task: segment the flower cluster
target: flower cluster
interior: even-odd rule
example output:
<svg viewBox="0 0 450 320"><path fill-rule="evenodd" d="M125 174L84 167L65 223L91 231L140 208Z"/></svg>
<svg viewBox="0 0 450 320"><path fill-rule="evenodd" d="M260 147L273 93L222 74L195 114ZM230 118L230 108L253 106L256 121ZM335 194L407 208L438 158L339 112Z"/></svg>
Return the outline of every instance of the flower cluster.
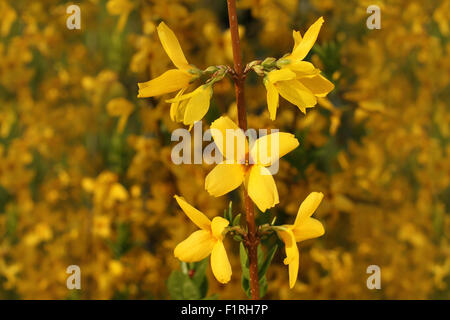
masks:
<svg viewBox="0 0 450 320"><path fill-rule="evenodd" d="M244 61L248 63L245 96L249 128L279 129L280 141L287 141L286 154L279 153L279 172L272 176L257 174L271 167L261 158L246 170L244 149L244 163L217 165L175 165L171 160L171 132L180 127L191 127L193 118L201 118L204 129L222 126L236 127L238 118L233 89L231 37L223 2L182 0L80 0L81 30L68 30L66 24L68 2L60 0L20 1L0 1L0 298L38 299L151 299L219 297L223 299L244 298L249 275L245 253L245 224L240 192L246 190L259 211L256 215L262 245L258 250L267 285L261 280L267 299L448 299L450 295L450 167L449 58L450 45L449 0L429 2L413 0L384 1L270 0L238 0L239 31ZM220 247L217 256L203 250L204 259L197 263L183 255L196 251L174 249L193 232L206 230L189 222L173 195L181 195L211 221L211 236L205 244L226 247L226 260ZM181 82L162 83L158 94L141 100L135 96L158 88L135 84L157 79L171 68ZM78 265L82 273L82 290L67 290L67 266ZM381 9L381 30L369 30L366 26L368 4L377 4ZM366 285L368 265L380 266L382 290L369 290ZM311 217L318 218L327 234L312 241L295 236L300 232L307 238L320 236L323 229ZM225 283L231 269L233 273L226 286L214 280L214 274ZM227 207L227 223L217 217ZM211 261L219 261L219 267L205 268ZM180 295L179 283L188 289L186 295ZM257 179L256 188L250 186L250 175ZM228 218L230 200L234 217ZM248 138L248 154L253 142ZM173 91L163 94L171 84Z"/></svg>
<svg viewBox="0 0 450 320"><path fill-rule="evenodd" d="M272 173L266 168L299 146L298 140L290 133L280 132L269 134L259 138L250 145L243 131L229 118L225 116L214 121L211 125L213 139L225 159L212 170L205 179L205 187L209 194L216 197L222 196L244 184L247 194L262 213L280 203L279 196ZM223 79L232 68L221 66L212 66L202 71L187 62L178 40L173 31L162 21L157 28L159 38L165 51L177 69L171 69L154 79L140 84L138 97L142 98L165 94L179 90L175 97L166 101L171 103L170 112L171 119L191 126L203 118L208 111L213 90L213 84ZM248 67L264 77L264 81L267 91L267 103L271 119L274 121L279 102L279 94L299 108L303 112L317 104L316 96L324 97L334 88L333 84L320 74L320 70L315 68L312 64L303 60L314 45L323 21L322 16L308 30L302 39L300 31L293 31L295 45L291 53L278 60L269 58L260 63L256 62L250 63ZM211 265L213 273L220 283L230 282L232 270L223 243L223 239L230 221L217 216L211 221L203 214L191 206L182 198L175 196L178 203L186 214L201 230L194 233L176 247L174 253L181 261L189 263L198 262L211 254ZM299 255L295 242L320 236L324 233L323 226L316 220L309 218L318 206L323 196L318 197L313 192L300 209L294 226L273 227L286 245L286 255L285 264L289 264L290 287L295 286L299 265ZM183 93L192 83L211 71L215 71L208 80L190 93ZM237 133L231 137L226 135L229 130Z"/></svg>

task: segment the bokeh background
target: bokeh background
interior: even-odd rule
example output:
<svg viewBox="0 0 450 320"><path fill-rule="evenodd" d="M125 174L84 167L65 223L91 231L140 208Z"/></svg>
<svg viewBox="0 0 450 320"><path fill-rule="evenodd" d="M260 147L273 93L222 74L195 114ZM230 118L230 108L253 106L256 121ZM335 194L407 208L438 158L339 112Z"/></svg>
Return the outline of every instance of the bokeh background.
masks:
<svg viewBox="0 0 450 320"><path fill-rule="evenodd" d="M213 198L204 190L204 178L214 165L174 165L170 159L172 131L180 126L170 120L166 97L137 100L137 83L157 76L172 66L157 37L156 25L163 20L176 32L189 62L199 67L232 63L225 0L84 0L75 2L81 9L81 30L68 30L66 25L68 1L46 0L0 0L0 299L170 299L166 283L171 272L180 268L172 249L196 228L177 207L172 195L179 194L211 217L222 213L232 199L236 214L241 208L238 191L227 197ZM275 122L269 121L263 84L256 76L249 76L246 86L250 128L274 128L295 133L302 145L283 159L276 179L281 203L268 214L279 216L278 223L292 222L301 201L312 191L322 191L326 196L316 215L325 225L326 235L300 244L300 279L291 291L281 249L268 272L268 299L450 299L450 84L450 1L242 0L238 2L245 62L269 56L279 57L293 48L292 29L303 31L321 15L326 19L313 51L307 56L336 85L336 89L305 115L292 105L282 102ZM223 287L216 282L208 269L209 293L224 299L246 298L240 283L240 267L237 243L226 242L233 269L232 281ZM232 82L227 78L216 86L211 108L204 121L205 128L222 113L236 119ZM82 290L66 289L66 267L73 264L81 266ZM381 268L382 290L368 290L366 268L373 263ZM381 30L368 30L366 8L373 3L381 7Z"/></svg>

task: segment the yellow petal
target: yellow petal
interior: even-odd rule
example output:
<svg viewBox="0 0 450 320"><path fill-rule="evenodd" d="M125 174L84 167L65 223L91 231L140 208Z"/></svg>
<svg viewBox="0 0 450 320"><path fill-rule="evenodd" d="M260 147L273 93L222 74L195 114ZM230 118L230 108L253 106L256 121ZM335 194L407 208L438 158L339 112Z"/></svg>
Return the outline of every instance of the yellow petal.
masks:
<svg viewBox="0 0 450 320"><path fill-rule="evenodd" d="M279 105L279 96L278 92L273 84L269 81L264 81L264 84L266 88L267 92L267 101L270 118L271 120L275 120L276 119L276 115L277 109Z"/></svg>
<svg viewBox="0 0 450 320"><path fill-rule="evenodd" d="M294 51L301 42L302 38L300 31L297 31L293 30L294 47L293 50Z"/></svg>
<svg viewBox="0 0 450 320"><path fill-rule="evenodd" d="M222 232L223 234L224 229L229 225L229 221L221 217L216 217L212 220L211 227L212 233L214 237L218 240L222 241L223 237Z"/></svg>
<svg viewBox="0 0 450 320"><path fill-rule="evenodd" d="M307 219L297 226L294 226L292 230L294 234L296 242L297 241L298 242L319 237L323 235L325 232L324 228L321 222L316 219L312 218L307 218Z"/></svg>
<svg viewBox="0 0 450 320"><path fill-rule="evenodd" d="M272 83L275 83L279 81L283 81L295 79L296 75L295 73L288 68L282 68L284 69L270 71L267 75L268 80Z"/></svg>
<svg viewBox="0 0 450 320"><path fill-rule="evenodd" d="M211 265L212 271L215 277L220 283L224 284L230 281L232 273L231 265L228 259L227 254L222 241L217 241L214 246L211 253Z"/></svg>
<svg viewBox="0 0 450 320"><path fill-rule="evenodd" d="M181 120L182 119L184 118L184 112L186 104L185 105L184 101L177 101L179 100L176 101L171 103L170 112L170 117L172 121L180 121L180 114L182 114ZM183 95L184 92L186 88L182 88L177 94L174 99L176 99ZM182 106L183 104L184 106L184 110L180 110Z"/></svg>
<svg viewBox="0 0 450 320"><path fill-rule="evenodd" d="M295 227L300 226L307 218L311 217L320 204L324 196L323 193L319 192L311 192L307 197L301 204L298 210L297 216L295 221L294 224Z"/></svg>
<svg viewBox="0 0 450 320"><path fill-rule="evenodd" d="M299 142L298 141L293 134L288 133L284 132L277 132L275 133L266 135L258 139L253 145L250 151L251 158L258 164L265 166L269 166L273 164L286 154L299 146Z"/></svg>
<svg viewBox="0 0 450 320"><path fill-rule="evenodd" d="M248 150L248 142L244 132L231 119L225 116L223 116L211 123L211 133L213 137L215 143L222 154L230 163L245 163L245 155Z"/></svg>
<svg viewBox="0 0 450 320"><path fill-rule="evenodd" d="M166 102L170 103L174 103L188 100L189 99L196 95L198 95L203 89L201 85L200 87L198 87L190 93L178 95L178 94L174 97L170 99L167 99ZM183 91L184 93L184 90Z"/></svg>
<svg viewBox="0 0 450 320"><path fill-rule="evenodd" d="M334 84L321 75L319 74L313 77L307 77L299 79L299 81L315 95L319 97L325 97L328 93L334 89Z"/></svg>
<svg viewBox="0 0 450 320"><path fill-rule="evenodd" d="M306 108L314 106L317 102L316 97L302 84L297 80L289 80L287 81L281 81L275 84L275 86L282 97L291 103L295 105L304 113L306 112Z"/></svg>
<svg viewBox="0 0 450 320"><path fill-rule="evenodd" d="M208 192L210 194L216 197L221 196L235 189L241 185L244 179L244 174L243 170L242 165L238 164L232 164L220 163L208 174L205 180L205 188Z"/></svg>
<svg viewBox="0 0 450 320"><path fill-rule="evenodd" d="M107 109L108 114L112 116L115 116L130 115L134 108L134 106L131 102L126 99L122 97L118 97L120 98L115 98L109 101L106 107Z"/></svg>
<svg viewBox="0 0 450 320"><path fill-rule="evenodd" d="M287 68L294 72L295 72L297 78L302 77L311 77L317 75L320 71L319 69L315 68L313 64L309 62L305 61L293 61L295 62L289 64L284 67Z"/></svg>
<svg viewBox="0 0 450 320"><path fill-rule="evenodd" d="M318 35L320 31L321 27L324 22L324 21L323 17L321 17L312 25L311 25L304 35L302 40L301 41L298 45L293 51L290 57L290 58L295 59L301 60L305 58L305 57L313 46L316 41Z"/></svg>
<svg viewBox="0 0 450 320"><path fill-rule="evenodd" d="M285 244L286 257L283 263L289 265L289 282L290 288L293 288L296 282L298 274L299 264L299 253L297 245L295 239L294 235L290 229L286 225L286 230L278 230L277 232L280 237Z"/></svg>
<svg viewBox="0 0 450 320"><path fill-rule="evenodd" d="M211 222L203 213L192 206L182 197L175 195L174 197L183 211L188 216L190 220L200 228L204 230L210 230L211 226Z"/></svg>
<svg viewBox="0 0 450 320"><path fill-rule="evenodd" d="M291 263L289 265L289 285L291 289L294 287L297 280L299 268L299 255L297 245L295 245L295 249L292 250L297 250L297 255L293 258Z"/></svg>
<svg viewBox="0 0 450 320"><path fill-rule="evenodd" d="M212 237L210 232L205 230L198 230L190 235L187 239L178 244L174 250L175 257L182 261L187 262L196 262L202 260L210 255L216 242L216 240Z"/></svg>
<svg viewBox="0 0 450 320"><path fill-rule="evenodd" d="M120 133L122 133L125 128L129 115L124 115L120 117L117 127L117 131Z"/></svg>
<svg viewBox="0 0 450 320"><path fill-rule="evenodd" d="M208 110L210 105L210 101L213 91L211 85L204 85L195 90L197 93L191 97L189 101L186 106L183 123L186 125L190 125L197 121L201 120Z"/></svg>
<svg viewBox="0 0 450 320"><path fill-rule="evenodd" d="M192 79L192 75L184 71L176 69L172 69L167 71L158 77L149 81L142 83L138 83L139 89L138 97L141 98L156 96L161 95L179 90L188 86L191 79Z"/></svg>
<svg viewBox="0 0 450 320"><path fill-rule="evenodd" d="M165 51L171 60L177 68L182 69L189 69L188 63L184 55L178 40L172 30L162 21L157 28L158 35Z"/></svg>
<svg viewBox="0 0 450 320"><path fill-rule="evenodd" d="M262 166L258 165L253 165L251 169L247 184L248 194L255 204L256 204L260 211L265 212L266 209L274 207L275 205L279 203L279 198L277 188L274 181L273 177L268 169Z"/></svg>

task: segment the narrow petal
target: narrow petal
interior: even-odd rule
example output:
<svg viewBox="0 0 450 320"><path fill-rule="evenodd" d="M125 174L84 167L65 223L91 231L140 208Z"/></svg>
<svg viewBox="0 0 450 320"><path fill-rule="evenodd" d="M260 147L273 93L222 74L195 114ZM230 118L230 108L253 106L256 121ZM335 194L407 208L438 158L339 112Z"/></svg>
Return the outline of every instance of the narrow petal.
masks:
<svg viewBox="0 0 450 320"><path fill-rule="evenodd" d="M295 73L297 78L302 77L312 77L318 74L320 71L319 69L315 68L313 64L309 62L305 61L295 61L295 62L288 64L285 68L289 69Z"/></svg>
<svg viewBox="0 0 450 320"><path fill-rule="evenodd" d="M294 234L296 242L297 241L298 242L319 237L323 235L325 232L324 228L321 222L316 219L312 218L308 218L298 226L294 226L292 230Z"/></svg>
<svg viewBox="0 0 450 320"><path fill-rule="evenodd" d="M260 211L264 212L268 209L273 207L279 203L279 198L277 188L273 177L268 169L262 166L258 165L253 165L250 171L247 188L248 190L248 194L255 204L256 204Z"/></svg>
<svg viewBox="0 0 450 320"><path fill-rule="evenodd" d="M222 241L223 237L222 232L223 234L224 229L229 225L229 221L221 217L216 217L212 220L211 227L213 236L218 240Z"/></svg>
<svg viewBox="0 0 450 320"><path fill-rule="evenodd" d="M297 254L295 258L293 258L291 263L289 265L289 285L291 289L294 287L298 277L299 265L299 255L297 245L295 245L295 250L297 250Z"/></svg>
<svg viewBox="0 0 450 320"><path fill-rule="evenodd" d="M231 164L221 163L216 166L207 176L205 180L205 188L208 192L210 194L216 197L221 196L235 189L241 185L244 179L244 172L241 164Z"/></svg>
<svg viewBox="0 0 450 320"><path fill-rule="evenodd" d="M330 92L334 89L334 84L324 77L319 74L313 77L305 77L298 80L315 95L319 97L324 97Z"/></svg>
<svg viewBox="0 0 450 320"><path fill-rule="evenodd" d="M289 70L289 68L284 68L282 69L270 71L267 75L268 80L272 83L275 83L279 81L283 81L295 79L296 75L293 71Z"/></svg>
<svg viewBox="0 0 450 320"><path fill-rule="evenodd" d="M182 197L176 195L174 196L177 202L186 215L188 216L190 220L200 228L204 230L208 230L209 231L211 227L211 221L203 213L192 206Z"/></svg>
<svg viewBox="0 0 450 320"><path fill-rule="evenodd" d="M228 162L233 164L245 162L245 155L248 150L248 143L247 139L243 130L238 127L236 123L226 116L222 116L216 120L211 124L211 133L213 137L215 143L222 154Z"/></svg>
<svg viewBox="0 0 450 320"><path fill-rule="evenodd" d="M275 84L276 87L280 95L285 99L291 103L295 105L304 113L306 112L306 108L314 106L317 102L316 97L302 84L297 80L290 80L286 81L281 81Z"/></svg>
<svg viewBox="0 0 450 320"><path fill-rule="evenodd" d="M302 37L300 31L297 31L293 30L294 47L293 50L294 51L301 42L302 41Z"/></svg>
<svg viewBox="0 0 450 320"><path fill-rule="evenodd" d="M185 69L189 68L188 63L184 55L178 40L172 30L162 21L157 28L158 35L160 39L162 45L165 51L171 60L177 68L181 69Z"/></svg>
<svg viewBox="0 0 450 320"><path fill-rule="evenodd" d="M146 82L142 83L138 83L139 89L138 97L141 98L156 96L161 95L179 90L188 86L192 76L188 73L184 71L176 69L172 69L167 71L158 77Z"/></svg>
<svg viewBox="0 0 450 320"><path fill-rule="evenodd" d="M176 102L172 102L170 108L170 117L172 121L178 121L180 113L180 108L182 101L174 101ZM175 97L175 99L176 99L183 95L184 92L186 88L184 88L180 90ZM184 112L183 110L183 115L182 120L184 117Z"/></svg>
<svg viewBox="0 0 450 320"><path fill-rule="evenodd" d="M319 192L311 192L307 197L301 204L298 210L297 216L295 221L294 224L295 227L300 226L307 218L311 217L320 204L324 196L323 193Z"/></svg>
<svg viewBox="0 0 450 320"><path fill-rule="evenodd" d="M285 244L286 257L284 260L284 264L289 265L289 282L290 288L293 288L296 282L298 274L299 266L299 253L298 249L293 232L290 230L289 226L285 226L286 230L278 230L277 232L280 237Z"/></svg>
<svg viewBox="0 0 450 320"><path fill-rule="evenodd" d="M178 95L170 99L167 99L166 102L171 103L185 101L200 93L204 90L203 86L199 86L194 90L188 93L184 94Z"/></svg>
<svg viewBox="0 0 450 320"><path fill-rule="evenodd" d="M216 242L216 240L212 237L210 232L205 230L198 230L190 235L187 239L178 244L174 250L175 257L184 262L196 262L202 260L210 255Z"/></svg>
<svg viewBox="0 0 450 320"><path fill-rule="evenodd" d="M213 92L211 85L202 86L198 93L192 97L189 101L186 106L183 123L186 125L191 125L195 122L201 120L207 112L209 108L210 104L210 100Z"/></svg>
<svg viewBox="0 0 450 320"><path fill-rule="evenodd" d="M293 134L288 133L284 132L277 132L275 133L269 134L258 139L253 145L250 151L251 158L258 164L265 166L269 166L273 164L285 155L299 146L299 142L298 141Z"/></svg>
<svg viewBox="0 0 450 320"><path fill-rule="evenodd" d="M269 81L264 81L264 84L266 88L267 92L267 101L270 118L271 120L275 120L276 118L276 114L279 104L279 96L278 92L273 84Z"/></svg>
<svg viewBox="0 0 450 320"><path fill-rule="evenodd" d="M214 246L211 253L211 265L212 271L215 277L220 283L224 284L230 281L232 273L231 265L228 259L227 254L222 241L217 241Z"/></svg>
<svg viewBox="0 0 450 320"><path fill-rule="evenodd" d="M300 60L304 59L316 41L322 25L324 21L323 17L321 17L312 25L311 25L304 35L303 38L297 47L293 51L291 55L291 58Z"/></svg>

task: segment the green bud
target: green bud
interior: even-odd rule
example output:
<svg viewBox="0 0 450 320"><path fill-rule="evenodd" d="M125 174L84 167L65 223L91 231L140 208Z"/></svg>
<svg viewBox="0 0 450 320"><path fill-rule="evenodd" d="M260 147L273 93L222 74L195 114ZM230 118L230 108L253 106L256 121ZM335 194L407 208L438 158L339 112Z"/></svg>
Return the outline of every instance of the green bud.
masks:
<svg viewBox="0 0 450 320"><path fill-rule="evenodd" d="M241 215L239 212L238 216L237 214L233 220L232 225L232 226L236 226L240 224L240 221Z"/></svg>
<svg viewBox="0 0 450 320"><path fill-rule="evenodd" d="M261 60L254 60L247 64L247 68L249 69L252 68L257 65L261 64Z"/></svg>
<svg viewBox="0 0 450 320"><path fill-rule="evenodd" d="M261 65L257 65L252 68L256 74L258 74L260 76L264 76L264 71L262 66Z"/></svg>
<svg viewBox="0 0 450 320"><path fill-rule="evenodd" d="M217 71L220 69L216 66L210 66L203 71L206 73L212 73Z"/></svg>
<svg viewBox="0 0 450 320"><path fill-rule="evenodd" d="M281 58L283 59L279 59L276 63L276 66L279 67L281 67L289 64L292 62L288 59L287 59Z"/></svg>
<svg viewBox="0 0 450 320"><path fill-rule="evenodd" d="M261 64L262 66L266 68L270 68L273 67L276 60L276 59L272 57L269 57L265 59Z"/></svg>

